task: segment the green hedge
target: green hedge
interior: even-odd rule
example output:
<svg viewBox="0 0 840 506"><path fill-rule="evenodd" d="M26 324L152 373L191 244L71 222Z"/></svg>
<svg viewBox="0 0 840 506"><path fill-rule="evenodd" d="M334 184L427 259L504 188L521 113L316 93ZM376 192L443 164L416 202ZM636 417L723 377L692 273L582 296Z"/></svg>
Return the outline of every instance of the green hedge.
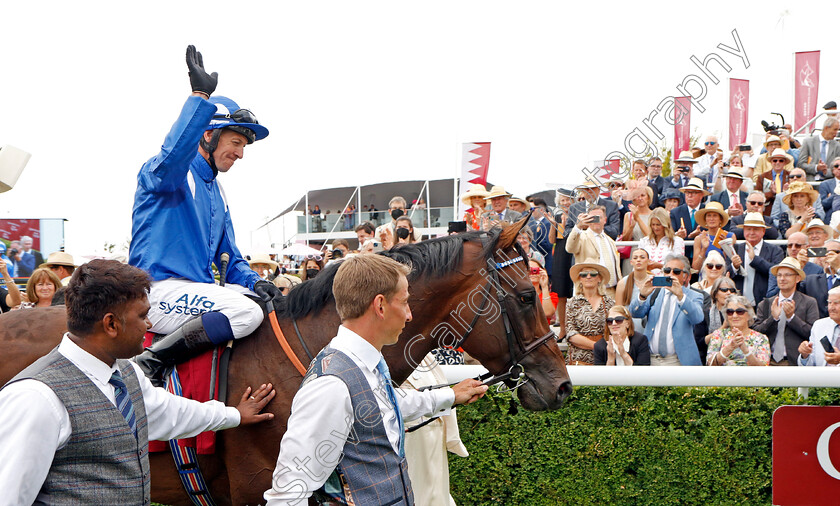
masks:
<svg viewBox="0 0 840 506"><path fill-rule="evenodd" d="M667 388L577 387L567 405L559 411L532 413L512 406L510 395L491 395L472 405L457 408L461 437L471 454L469 458L449 457L452 495L459 504L517 504L770 504L772 493L771 417L775 408L788 404L805 404L793 388ZM840 392L830 389L811 389L810 405L840 405Z"/></svg>

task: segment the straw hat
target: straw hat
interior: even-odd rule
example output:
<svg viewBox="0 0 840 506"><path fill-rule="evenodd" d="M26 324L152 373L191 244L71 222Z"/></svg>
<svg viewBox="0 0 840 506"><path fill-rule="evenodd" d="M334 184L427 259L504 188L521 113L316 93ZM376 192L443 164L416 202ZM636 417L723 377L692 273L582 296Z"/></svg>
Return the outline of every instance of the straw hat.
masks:
<svg viewBox="0 0 840 506"><path fill-rule="evenodd" d="M729 221L729 217L720 202L715 201L711 201L706 204L706 206L695 213L695 220L700 226L706 227L706 215L711 212L718 214L721 218L720 228L725 227Z"/></svg>
<svg viewBox="0 0 840 506"><path fill-rule="evenodd" d="M819 198L819 192L813 189L812 185L804 182L797 181L790 184L782 199L783 202L789 207L793 207L791 203L792 197L794 194L801 193L808 195L809 199L808 206L812 206Z"/></svg>
<svg viewBox="0 0 840 506"><path fill-rule="evenodd" d="M477 197L486 198L488 193L484 185L480 184L473 184L465 193L461 198L462 202L467 205L470 205L470 201L473 197Z"/></svg>
<svg viewBox="0 0 840 506"><path fill-rule="evenodd" d="M784 267L789 268L793 270L803 279L805 279L806 275L802 269L799 262L795 258L791 257L785 257L779 264L775 266L771 267L770 272L776 277L778 269Z"/></svg>
<svg viewBox="0 0 840 506"><path fill-rule="evenodd" d="M53 265L59 265L73 267L78 267L74 262L72 255L62 251L58 251L50 254L48 257L47 261L40 265L39 267L48 268Z"/></svg>
<svg viewBox="0 0 840 506"><path fill-rule="evenodd" d="M829 238L833 238L833 229L829 226L824 224L824 222L818 218L815 218L808 223L808 224L803 231L807 234L807 232L814 228L820 228L824 230L828 234Z"/></svg>
<svg viewBox="0 0 840 506"><path fill-rule="evenodd" d="M526 206L530 206L530 204L528 201L521 197L512 196L509 200L509 202L514 201L519 202Z"/></svg>
<svg viewBox="0 0 840 506"><path fill-rule="evenodd" d="M746 213L743 224L736 225L738 228L751 227L769 228L764 221L763 214L754 212Z"/></svg>
<svg viewBox="0 0 840 506"><path fill-rule="evenodd" d="M595 269L599 272L602 282L605 283L609 281L610 275L606 267L598 263L597 259L591 258L586 258L583 262L577 263L571 268L570 273L571 278L576 283L580 280L579 273L584 269Z"/></svg>
<svg viewBox="0 0 840 506"><path fill-rule="evenodd" d="M728 172L724 173L722 177L728 177L742 180L742 181L746 179L746 178L741 170L737 169L738 168L731 167Z"/></svg>
<svg viewBox="0 0 840 506"><path fill-rule="evenodd" d="M279 267L278 263L271 259L269 255L264 253L259 253L252 255L249 261L249 265L252 269L255 264L264 264L272 266L275 269Z"/></svg>
<svg viewBox="0 0 840 506"><path fill-rule="evenodd" d="M575 187L575 189L585 189L589 188L596 189L600 188L599 184L596 183L589 179L588 178L585 182Z"/></svg>
<svg viewBox="0 0 840 506"><path fill-rule="evenodd" d="M772 142L779 142L781 145L781 139L780 137L775 135L771 135L766 139L764 143L764 147L767 148L767 145Z"/></svg>
<svg viewBox="0 0 840 506"><path fill-rule="evenodd" d="M694 158L690 151L684 151L680 153L679 158L675 159L675 162L684 163L698 163L698 160Z"/></svg>
<svg viewBox="0 0 840 506"><path fill-rule="evenodd" d="M685 191L690 190L702 191L705 197L712 194L705 188L705 184L700 178L694 177L689 180L687 185L679 189L679 191L684 193Z"/></svg>
<svg viewBox="0 0 840 506"><path fill-rule="evenodd" d="M772 153L768 155L766 159L771 162L775 158L781 158L779 157L785 158L787 162L793 162L793 157L786 152L780 148L776 148Z"/></svg>
<svg viewBox="0 0 840 506"><path fill-rule="evenodd" d="M492 187L490 191L485 197L486 200L489 200L493 198L500 197L511 197L512 195L504 189L504 187L500 185L497 185Z"/></svg>

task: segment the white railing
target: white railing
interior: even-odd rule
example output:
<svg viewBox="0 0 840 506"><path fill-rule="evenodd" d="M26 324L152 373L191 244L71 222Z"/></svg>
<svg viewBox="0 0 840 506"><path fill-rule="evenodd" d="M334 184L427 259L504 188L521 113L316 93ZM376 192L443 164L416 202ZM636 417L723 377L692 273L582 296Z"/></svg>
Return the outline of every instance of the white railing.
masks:
<svg viewBox="0 0 840 506"><path fill-rule="evenodd" d="M693 386L698 387L798 387L801 395L807 399L809 388L840 388L840 369L832 367L765 367L745 366L741 367L709 366L692 367L686 366L634 367L578 366L567 366L567 370L573 385L586 386L618 386L637 387L642 386L665 387ZM479 365L441 365L449 382L455 382L486 373L486 369Z"/></svg>
<svg viewBox="0 0 840 506"><path fill-rule="evenodd" d="M640 244L640 241L615 241L616 246L619 247L627 246L636 247ZM764 240L765 243L777 245L781 246L786 247L788 241L785 239L776 239L772 240ZM693 240L685 240L686 244L691 245L693 244ZM743 240L738 240L738 242L743 242Z"/></svg>

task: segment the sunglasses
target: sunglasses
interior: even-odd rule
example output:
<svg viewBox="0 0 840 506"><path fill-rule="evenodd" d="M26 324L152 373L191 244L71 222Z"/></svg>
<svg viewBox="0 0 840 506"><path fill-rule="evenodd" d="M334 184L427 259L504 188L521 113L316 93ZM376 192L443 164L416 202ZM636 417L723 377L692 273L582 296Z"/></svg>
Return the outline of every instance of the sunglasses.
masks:
<svg viewBox="0 0 840 506"><path fill-rule="evenodd" d="M580 278L594 278L600 276L599 272L595 271L596 272L580 272L579 275Z"/></svg>
<svg viewBox="0 0 840 506"><path fill-rule="evenodd" d="M307 255L306 254L305 260L312 260L321 261L323 258L323 256L319 254L320 255L316 255L311 254Z"/></svg>
<svg viewBox="0 0 840 506"><path fill-rule="evenodd" d="M766 205L766 203L765 202L755 201L749 201L748 199L747 204L748 204L756 206L760 206L765 207Z"/></svg>
<svg viewBox="0 0 840 506"><path fill-rule="evenodd" d="M733 287L721 287L723 288L719 288L720 293L721 292L728 293L736 293L737 291L737 289Z"/></svg>
<svg viewBox="0 0 840 506"><path fill-rule="evenodd" d="M733 309L728 309L730 308L726 309L726 313L728 316L732 316L733 314L737 314L740 316L742 316L747 313L747 309L743 308Z"/></svg>
<svg viewBox="0 0 840 506"><path fill-rule="evenodd" d="M789 177L791 179L800 179L806 177L803 175L796 175L790 174Z"/></svg>
<svg viewBox="0 0 840 506"><path fill-rule="evenodd" d="M723 264L706 264L706 267L710 269L717 270L721 270L724 266Z"/></svg>
<svg viewBox="0 0 840 506"><path fill-rule="evenodd" d="M772 159L771 162L774 163L784 163L788 160L784 159Z"/></svg>
<svg viewBox="0 0 840 506"><path fill-rule="evenodd" d="M833 168L840 168L840 164L835 164L834 163Z"/></svg>
<svg viewBox="0 0 840 506"><path fill-rule="evenodd" d="M793 243L788 243L788 248L801 248L806 246L805 244Z"/></svg>
<svg viewBox="0 0 840 506"><path fill-rule="evenodd" d="M540 269L538 268L530 268L529 273L532 275L539 275L540 273Z"/></svg>
<svg viewBox="0 0 840 506"><path fill-rule="evenodd" d="M619 188L623 188L624 185L617 183L612 183L614 184L610 184L609 187L611 189Z"/></svg>
<svg viewBox="0 0 840 506"><path fill-rule="evenodd" d="M709 146L717 144L716 142L705 142L704 144L707 146Z"/></svg>
<svg viewBox="0 0 840 506"><path fill-rule="evenodd" d="M666 267L661 271L666 274L671 274L672 272L676 275L678 276L685 272L687 272L683 269L667 267Z"/></svg>
<svg viewBox="0 0 840 506"><path fill-rule="evenodd" d="M611 324L616 323L620 324L626 321L628 319L627 318L623 316L619 316L617 317L610 317L606 318L606 321L607 325L613 325Z"/></svg>

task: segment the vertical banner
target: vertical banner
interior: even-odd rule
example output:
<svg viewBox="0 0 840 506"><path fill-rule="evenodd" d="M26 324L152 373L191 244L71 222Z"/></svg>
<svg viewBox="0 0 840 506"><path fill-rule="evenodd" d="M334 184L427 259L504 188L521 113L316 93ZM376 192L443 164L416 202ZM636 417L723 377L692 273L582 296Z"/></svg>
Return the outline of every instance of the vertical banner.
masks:
<svg viewBox="0 0 840 506"><path fill-rule="evenodd" d="M489 166L490 150L491 142L478 142L476 143L462 143L462 167L460 177L460 181L459 196L464 194L474 184L481 184L486 186ZM454 218L455 221L462 219L468 206L459 200L458 212Z"/></svg>
<svg viewBox="0 0 840 506"><path fill-rule="evenodd" d="M675 97L674 120L674 133L675 137L673 155L674 159L678 158L682 152L690 150L690 121L691 97Z"/></svg>
<svg viewBox="0 0 840 506"><path fill-rule="evenodd" d="M729 124L729 151L734 150L739 144L746 144L749 107L749 80L730 79Z"/></svg>
<svg viewBox="0 0 840 506"><path fill-rule="evenodd" d="M816 115L819 74L820 52L815 50L810 52L795 52L795 66L794 77L795 99L794 129L797 130L803 126ZM808 128L809 133L814 130L814 124Z"/></svg>

